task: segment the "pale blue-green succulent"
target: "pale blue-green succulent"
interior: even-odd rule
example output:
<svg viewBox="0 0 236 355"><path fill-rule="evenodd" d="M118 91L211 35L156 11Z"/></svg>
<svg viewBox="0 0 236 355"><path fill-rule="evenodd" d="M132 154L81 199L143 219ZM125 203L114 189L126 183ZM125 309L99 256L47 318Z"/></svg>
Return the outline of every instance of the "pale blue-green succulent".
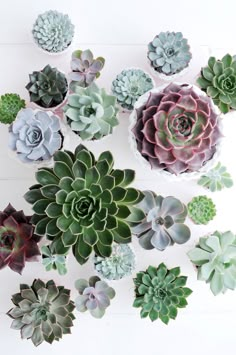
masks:
<svg viewBox="0 0 236 355"><path fill-rule="evenodd" d="M220 191L225 188L229 188L233 186L233 181L225 166L222 166L220 162L215 166L215 167L208 172L206 173L199 179L198 184L210 190L211 192Z"/></svg>
<svg viewBox="0 0 236 355"><path fill-rule="evenodd" d="M62 255L54 254L52 252L50 245L48 246L42 246L41 250L42 254L42 263L44 266L46 270L46 271L57 270L60 275L64 275L67 273L66 262L66 255Z"/></svg>

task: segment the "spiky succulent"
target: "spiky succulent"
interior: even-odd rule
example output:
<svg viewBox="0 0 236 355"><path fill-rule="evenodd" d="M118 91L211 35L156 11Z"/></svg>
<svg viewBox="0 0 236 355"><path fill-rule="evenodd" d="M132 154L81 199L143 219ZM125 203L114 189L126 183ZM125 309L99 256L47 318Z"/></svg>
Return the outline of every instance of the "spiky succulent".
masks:
<svg viewBox="0 0 236 355"><path fill-rule="evenodd" d="M106 258L95 255L94 260L95 268L102 277L109 280L118 280L124 277L131 275L131 274L135 267L135 255L129 245L125 244L114 244L112 248L112 252L111 256Z"/></svg>
<svg viewBox="0 0 236 355"><path fill-rule="evenodd" d="M36 21L33 26L32 32L34 39L38 45L42 49L51 53L56 53L61 52L67 48L71 43L74 36L74 26L71 22L69 16L54 10L50 10L41 14L37 17Z"/></svg>
<svg viewBox="0 0 236 355"><path fill-rule="evenodd" d="M188 252L188 255L193 264L197 266L198 272L198 280L201 280L210 283L210 288L214 295L217 295L224 292L228 289L234 290L236 287L236 237L233 233L229 231L222 233L217 231L206 237L201 237L196 247Z"/></svg>
<svg viewBox="0 0 236 355"><path fill-rule="evenodd" d="M140 314L141 318L149 317L152 321L159 319L166 324L168 324L169 320L177 318L178 308L185 308L188 303L186 299L192 292L192 290L186 287L187 276L180 276L180 268L176 267L169 270L163 262L157 267L149 266L147 270L142 272L137 273L135 280L134 278L135 290L135 300L132 307L141 308Z"/></svg>
<svg viewBox="0 0 236 355"><path fill-rule="evenodd" d="M201 76L197 80L197 82L203 91L204 91L212 98L214 102L219 108L223 113L227 113L231 109L236 109L236 56L231 56L230 54L226 54L221 60L218 60L214 57L210 57L208 61L208 66L204 67L201 71Z"/></svg>
<svg viewBox="0 0 236 355"><path fill-rule="evenodd" d="M175 243L182 244L188 241L191 233L189 227L184 224L187 214L187 208L181 201L174 197L170 196L164 198L160 195L157 196L153 191L143 191L144 195L144 199L136 206L145 212L145 218L138 224L132 228L132 232L139 238L139 244L145 249L149 250L155 248L159 250L165 250L169 245L173 245Z"/></svg>
<svg viewBox="0 0 236 355"><path fill-rule="evenodd" d="M19 111L26 106L25 100L21 99L19 95L11 93L9 94L1 95L0 98L0 122L6 124L11 124L15 119Z"/></svg>
<svg viewBox="0 0 236 355"><path fill-rule="evenodd" d="M211 192L220 191L225 188L229 188L233 186L233 181L225 166L224 166L219 162L215 167L205 174L199 179L198 184L210 190Z"/></svg>
<svg viewBox="0 0 236 355"><path fill-rule="evenodd" d="M184 172L192 172L197 171L213 157L222 136L220 128L220 119L213 106L211 99L198 93L193 86L186 84L176 84L172 83L161 90L155 90L148 94L144 104L144 98L139 102L143 104L133 112L135 123L132 130L136 143L138 152L147 160L153 169L164 170L177 175Z"/></svg>
<svg viewBox="0 0 236 355"><path fill-rule="evenodd" d="M209 221L213 220L216 214L216 210L215 205L212 200L212 199L206 196L197 196L192 199L187 205L188 211L189 216L195 224L208 224Z"/></svg>
<svg viewBox="0 0 236 355"><path fill-rule="evenodd" d="M50 246L42 246L41 250L42 254L42 262L46 270L46 271L57 270L60 275L64 275L67 273L66 262L66 257L65 255L61 255L53 254Z"/></svg>
<svg viewBox="0 0 236 355"><path fill-rule="evenodd" d="M35 230L33 226L30 221L31 217L25 215L23 211L18 211L10 204L2 211L0 211L0 269L4 268L5 266L9 266L12 270L21 274L25 266L25 262L32 261L37 261L37 257L40 253L38 246L38 242L40 241L41 237L35 234Z"/></svg>
<svg viewBox="0 0 236 355"><path fill-rule="evenodd" d="M143 211L134 206L144 197L140 191L127 186L134 180L135 172L129 169L123 170L113 169L114 162L112 154L108 151L101 153L96 161L93 153L80 144L73 153L69 151L59 151L54 154L54 168L41 168L36 173L37 185L32 186L25 196L26 201L33 205L34 216L32 220L36 227L36 232L40 235L46 235L48 239L52 241L52 251L56 254L65 254L73 245L73 253L78 262L82 264L87 261L92 251L101 256L108 257L112 254L112 241L119 243L129 243L131 239L131 232L129 223L137 223L145 217Z"/></svg>
<svg viewBox="0 0 236 355"><path fill-rule="evenodd" d="M92 84L92 82L100 76L100 72L103 68L106 60L102 57L98 57L95 60L92 51L88 49L84 51L80 50L77 50L72 53L71 68L72 71L69 75L69 79L72 81L70 85L71 90L74 91L76 86L86 87Z"/></svg>
<svg viewBox="0 0 236 355"><path fill-rule="evenodd" d="M115 96L108 95L104 89L100 89L93 83L92 85L86 88L78 87L75 88L75 93L69 95L67 105L63 107L63 109L67 122L73 131L79 135L84 140L99 139L112 133L114 127L118 125L117 115L118 109L116 106L116 100Z"/></svg>
<svg viewBox="0 0 236 355"><path fill-rule="evenodd" d="M183 38L183 34L180 32L170 32L168 31L159 33L148 46L148 57L150 61L153 68L158 72L163 73L166 75L172 75L177 73L181 71L188 66L190 61L192 57L190 50L190 46L188 44L187 39Z"/></svg>
<svg viewBox="0 0 236 355"><path fill-rule="evenodd" d="M73 326L73 321L75 318L72 312L75 308L74 303L70 299L70 291L62 286L57 286L52 279L46 283L39 279L35 279L32 286L25 284L20 284L20 292L13 295L12 298L15 307L9 310L7 314L13 319L11 326L12 329L20 330L22 339L30 339L36 347L45 341L51 344L54 340L58 341L62 338L63 334L70 334L71 332L70 328Z"/></svg>
<svg viewBox="0 0 236 355"><path fill-rule="evenodd" d="M52 68L49 64L40 71L35 71L29 75L30 80L26 87L29 93L30 97L30 101L35 103L44 108L52 108L62 103L67 93L68 89L68 85L67 80L64 74L55 68Z"/></svg>
<svg viewBox="0 0 236 355"><path fill-rule="evenodd" d="M132 110L136 101L141 96L145 93L153 88L153 82L151 77L141 69L124 69L121 73L117 75L116 79L112 83L112 92L117 98L118 103L124 108L128 110Z"/></svg>
<svg viewBox="0 0 236 355"><path fill-rule="evenodd" d="M104 316L106 308L110 305L110 300L115 297L115 290L111 287L104 281L101 281L99 277L93 276L88 281L84 279L80 279L75 282L75 286L79 293L79 296L75 299L76 309L80 312L84 312L88 310L93 317L97 318L101 318Z"/></svg>

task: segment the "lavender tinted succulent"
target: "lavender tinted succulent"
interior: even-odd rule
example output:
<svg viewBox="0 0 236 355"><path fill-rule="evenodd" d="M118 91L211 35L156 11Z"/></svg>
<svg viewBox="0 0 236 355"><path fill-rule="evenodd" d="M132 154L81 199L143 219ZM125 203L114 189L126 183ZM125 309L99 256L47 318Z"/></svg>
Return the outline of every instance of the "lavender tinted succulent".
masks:
<svg viewBox="0 0 236 355"><path fill-rule="evenodd" d="M10 137L9 145L12 150L16 152L19 159L25 163L31 163L35 161L40 161L49 160L53 156L55 152L61 148L62 144L62 135L60 131L60 125L58 117L42 111L34 110L28 108L20 111L14 123L9 127Z"/></svg>
<svg viewBox="0 0 236 355"><path fill-rule="evenodd" d="M116 79L112 83L112 92L117 98L118 103L124 108L128 110L132 110L136 101L141 96L146 92L153 88L153 82L150 76L141 69L124 69L121 73L117 75Z"/></svg>
<svg viewBox="0 0 236 355"><path fill-rule="evenodd" d="M42 246L41 250L42 254L42 262L46 270L46 271L57 270L60 275L64 275L67 273L66 262L66 255L62 255L54 254L52 252L50 244L49 246Z"/></svg>
<svg viewBox="0 0 236 355"><path fill-rule="evenodd" d="M148 46L148 57L150 61L153 68L158 72L163 73L166 75L172 75L177 73L181 71L188 66L192 56L190 50L190 48L187 42L187 39L183 38L183 34L180 32L170 32L168 31L159 33Z"/></svg>
<svg viewBox="0 0 236 355"><path fill-rule="evenodd" d="M110 300L115 297L115 290L111 287L104 281L101 281L99 277L93 276L88 281L84 279L80 279L75 282L75 286L79 293L79 295L75 301L77 310L80 312L84 312L88 310L93 317L97 318L101 318L104 316L106 308L110 305Z"/></svg>
<svg viewBox="0 0 236 355"><path fill-rule="evenodd" d="M187 208L181 201L171 196L165 197L158 195L151 191L143 191L145 198L136 206L145 212L145 218L137 225L132 228L132 232L138 236L140 245L147 250L155 248L159 250L163 250L170 245L176 244L182 244L188 241L190 237L190 229L184 223L187 213Z"/></svg>
<svg viewBox="0 0 236 355"><path fill-rule="evenodd" d="M19 111L26 106L25 100L21 99L19 95L11 93L0 96L0 122L6 124L11 124L15 119Z"/></svg>
<svg viewBox="0 0 236 355"><path fill-rule="evenodd" d="M196 196L189 202L187 206L188 210L188 213L190 217L195 224L204 224L204 225L209 223L209 221L213 220L216 214L216 210L215 205L212 200L213 199L206 197L208 196Z"/></svg>
<svg viewBox="0 0 236 355"><path fill-rule="evenodd" d="M180 85L172 83L159 92L151 92L146 102L134 112L136 122L132 130L137 144L137 149L140 153L150 164L153 169L157 169L164 170L177 175L184 172L190 172L197 171L213 157L216 151L222 135L220 127L220 119L214 109L211 99L198 93L192 86L185 84Z"/></svg>
<svg viewBox="0 0 236 355"><path fill-rule="evenodd" d="M206 173L199 179L198 184L210 190L211 192L220 191L225 188L229 188L233 186L233 181L225 166L224 166L219 162L215 167L208 172Z"/></svg>

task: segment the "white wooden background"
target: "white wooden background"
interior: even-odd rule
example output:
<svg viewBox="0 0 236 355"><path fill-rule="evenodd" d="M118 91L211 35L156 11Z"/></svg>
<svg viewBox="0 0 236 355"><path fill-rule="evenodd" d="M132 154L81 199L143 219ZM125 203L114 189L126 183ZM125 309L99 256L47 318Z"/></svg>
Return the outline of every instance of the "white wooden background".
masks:
<svg viewBox="0 0 236 355"><path fill-rule="evenodd" d="M83 314L76 313L77 319L71 335L67 335L59 342L52 345L44 344L35 349L30 341L21 341L19 332L10 329L11 320L5 314L12 305L10 296L18 291L20 282L31 284L35 276L46 280L52 278L58 283L72 289L72 298L77 297L73 282L80 277L88 278L93 272L92 262L81 267L70 256L68 275L59 277L56 272L46 273L41 263L28 263L21 277L7 268L0 271L0 345L1 353L24 355L40 354L63 355L67 353L73 355L81 354L86 355L141 355L200 354L234 354L236 342L235 332L236 326L236 294L230 291L223 295L214 297L205 283L196 280L196 275L186 253L201 236L216 229L223 231L230 229L236 233L234 200L236 187L213 194L208 193L215 201L217 208L217 216L214 221L203 227L193 225L188 219L192 232L192 239L184 246L174 246L163 252L142 250L134 238L133 244L138 258L137 271L145 269L151 264L156 266L163 261L170 267L181 266L182 273L189 276L188 285L195 292L188 298L189 306L179 312L178 318L167 326L158 321L140 320L139 310L132 308L134 291L131 277L112 284L116 290L117 295L103 320L96 320L87 313ZM137 66L147 70L146 45L161 30L181 30L192 44L193 56L192 70L180 80L194 83L201 66L206 63L210 53L220 57L229 51L232 55L236 53L235 34L235 0L226 0L222 2L198 0L194 2L187 0L171 0L167 1L153 0L85 1L79 0L30 0L0 0L0 94L16 92L28 100L27 92L24 88L28 81L28 74L43 67L48 63L68 72L71 52L57 57L51 57L40 52L32 42L31 28L37 14L52 8L69 14L76 27L74 48L91 49L95 55L106 57L106 64L98 84L110 90L111 81L124 67ZM116 168L132 168L136 170L136 187L143 189L151 189L163 195L174 195L186 203L195 195L207 193L195 181L170 183L144 170L135 160L128 143L128 116L123 114L119 116L120 124L112 136L102 142L90 143L86 145L97 154L104 150L110 149L115 156ZM0 211L10 202L17 208L30 214L30 207L24 200L22 196L34 182L34 169L22 165L9 156L7 127L0 124ZM225 140L221 160L228 168L236 182L235 143L236 113L225 115L224 124ZM72 140L67 148L73 149L79 141Z"/></svg>

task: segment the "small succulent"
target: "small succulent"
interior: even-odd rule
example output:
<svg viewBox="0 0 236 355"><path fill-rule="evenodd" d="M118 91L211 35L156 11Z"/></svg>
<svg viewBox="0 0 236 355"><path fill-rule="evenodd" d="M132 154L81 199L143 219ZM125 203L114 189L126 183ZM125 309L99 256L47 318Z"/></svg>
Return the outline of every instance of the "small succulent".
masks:
<svg viewBox="0 0 236 355"><path fill-rule="evenodd" d="M151 77L141 69L126 69L121 72L112 83L112 92L117 98L118 103L124 108L128 110L132 110L136 101L141 96L145 93L153 88L153 82Z"/></svg>
<svg viewBox="0 0 236 355"><path fill-rule="evenodd" d="M50 240L53 253L65 255L72 245L74 256L81 265L86 262L93 250L102 257L109 257L112 252L112 241L119 243L131 243L131 232L129 224L139 223L144 217L143 211L134 206L144 197L141 192L129 186L134 179L135 172L129 169L123 170L113 169L114 162L112 154L108 151L101 153L96 161L93 153L80 144L73 153L69 151L57 151L54 155L54 168L40 168L36 173L37 185L33 185L25 195L26 201L33 205L34 214L31 221L36 225L36 232L40 235L45 235Z"/></svg>
<svg viewBox="0 0 236 355"><path fill-rule="evenodd" d="M124 277L131 275L131 274L135 267L135 255L129 245L125 244L114 244L112 248L112 252L111 256L106 258L95 255L94 260L95 268L102 277L109 280L118 280Z"/></svg>
<svg viewBox="0 0 236 355"><path fill-rule="evenodd" d="M94 59L93 53L88 49L84 51L80 50L75 51L72 53L71 68L72 72L69 74L69 78L72 82L70 85L70 87L73 92L76 86L87 87L92 84L92 82L100 76L100 72L103 68L105 63L105 58L101 57Z"/></svg>
<svg viewBox="0 0 236 355"><path fill-rule="evenodd" d="M67 93L68 89L68 85L67 80L64 74L55 68L52 68L49 64L40 71L35 71L29 75L30 80L26 87L29 93L30 97L30 101L35 103L40 106L44 108L52 108L62 103Z"/></svg>
<svg viewBox="0 0 236 355"><path fill-rule="evenodd" d="M76 309L80 312L84 312L88 310L93 317L97 318L101 318L104 316L106 308L110 305L110 300L115 297L115 290L111 287L104 281L102 281L98 276L93 276L88 281L84 279L80 279L75 282L75 286L79 293L79 296L75 299Z"/></svg>
<svg viewBox="0 0 236 355"><path fill-rule="evenodd" d="M57 270L60 275L64 275L67 273L66 262L66 257L65 255L61 255L53 254L50 246L42 246L41 250L42 254L42 262L46 270L46 271Z"/></svg>
<svg viewBox="0 0 236 355"><path fill-rule="evenodd" d="M30 339L36 347L45 341L51 344L54 340L58 341L62 338L63 334L70 334L71 332L70 328L73 326L73 321L75 318L72 312L75 308L74 303L70 299L70 290L66 289L62 286L56 286L53 280L51 280L46 283L39 279L35 279L32 286L25 284L20 284L20 292L13 295L12 298L15 307L9 310L7 314L9 316L13 319L11 326L12 329L20 330L22 339Z"/></svg>
<svg viewBox="0 0 236 355"><path fill-rule="evenodd" d="M180 32L170 32L168 31L159 33L148 46L148 57L150 61L153 68L158 72L163 73L166 75L172 75L177 73L181 71L188 66L191 59L192 55L190 51L190 47L188 44L187 39L183 38L183 34Z"/></svg>
<svg viewBox="0 0 236 355"><path fill-rule="evenodd" d="M41 254L38 247L38 242L40 241L41 237L35 234L35 230L33 226L30 221L31 217L25 215L23 211L16 211L14 207L10 203L4 210L0 212L0 269L4 268L5 266L9 266L12 270L20 274L21 274L25 266L25 262L32 261L37 261L37 256Z"/></svg>
<svg viewBox="0 0 236 355"><path fill-rule="evenodd" d="M63 107L63 109L67 122L73 131L79 135L84 140L99 139L112 133L114 127L118 125L117 115L118 109L116 106L116 99L114 96L108 95L104 89L100 89L93 83L92 85L86 88L76 87L74 94L69 95L67 105Z"/></svg>
<svg viewBox="0 0 236 355"><path fill-rule="evenodd" d="M178 267L168 270L165 264L161 263L158 267L149 266L147 270L142 272L137 273L135 280L134 278L135 290L135 300L132 307L141 308L140 314L141 318L149 317L152 321L159 319L166 324L168 324L169 320L177 318L178 308L185 308L188 303L186 299L192 292L192 290L186 287L187 276L180 276L180 268Z"/></svg>
<svg viewBox="0 0 236 355"><path fill-rule="evenodd" d="M137 150L149 163L153 169L164 170L177 175L186 172L192 172L197 171L213 157L222 136L220 128L220 118L215 111L211 99L198 93L193 87L187 84L176 84L172 83L164 88L164 90L156 92L151 92L145 104L136 109L135 113L136 122L132 130L137 146Z"/></svg>
<svg viewBox="0 0 236 355"><path fill-rule="evenodd" d="M159 250L165 250L169 245L173 245L175 243L182 244L188 241L191 233L189 228L184 223L187 213L187 208L181 201L176 198L171 196L165 197L158 195L151 191L143 191L144 195L144 199L136 206L145 212L145 218L138 224L132 228L132 232L139 238L140 245L145 249L149 250L155 248Z"/></svg>
<svg viewBox="0 0 236 355"><path fill-rule="evenodd" d="M200 195L202 196L197 196L192 199L188 204L187 206L188 210L188 213L190 217L195 224L203 224L205 225L214 218L216 214L216 210L215 205L212 200L213 199Z"/></svg>
<svg viewBox="0 0 236 355"><path fill-rule="evenodd" d="M41 161L48 160L52 157L54 153L62 147L63 140L60 128L59 118L57 116L41 111L35 111L30 108L26 108L21 110L18 114L16 119L9 128L10 137L9 142L9 147L14 151L16 151L18 158L25 163L31 163L35 161Z"/></svg>
<svg viewBox="0 0 236 355"><path fill-rule="evenodd" d="M34 39L38 45L40 47L44 50L51 53L56 53L61 52L67 48L71 43L74 36L74 26L71 21L68 15L63 14L57 11L49 10L38 16L33 26L32 32Z"/></svg>
<svg viewBox="0 0 236 355"><path fill-rule="evenodd" d="M188 252L188 255L193 264L197 266L198 272L198 280L201 280L210 283L210 288L214 295L217 295L224 292L228 289L234 290L236 287L236 236L230 231L223 233L217 231L208 236L200 238L199 242L196 247Z"/></svg>
<svg viewBox="0 0 236 355"><path fill-rule="evenodd" d="M206 173L199 179L198 184L210 190L211 192L220 191L224 188L229 188L233 186L233 181L225 166L224 166L219 162L215 167L208 172Z"/></svg>
<svg viewBox="0 0 236 355"><path fill-rule="evenodd" d="M1 95L0 98L0 122L6 124L11 124L15 119L19 111L26 106L25 100L21 99L19 95L10 93L10 94Z"/></svg>
<svg viewBox="0 0 236 355"><path fill-rule="evenodd" d="M197 82L203 91L204 91L212 98L214 102L219 108L223 113L227 113L231 109L236 109L236 56L231 56L230 54L226 54L221 60L216 60L215 56L209 58L207 67L202 68L201 72L201 76L197 80Z"/></svg>

